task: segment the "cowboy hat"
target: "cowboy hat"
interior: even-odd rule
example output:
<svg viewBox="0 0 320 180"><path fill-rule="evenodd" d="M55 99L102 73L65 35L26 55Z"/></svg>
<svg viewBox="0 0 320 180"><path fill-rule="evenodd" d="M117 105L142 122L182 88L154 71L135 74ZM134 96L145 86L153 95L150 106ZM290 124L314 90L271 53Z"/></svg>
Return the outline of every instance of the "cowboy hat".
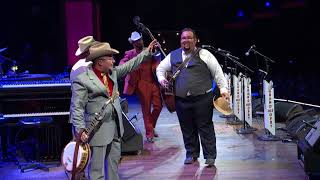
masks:
<svg viewBox="0 0 320 180"><path fill-rule="evenodd" d="M213 100L213 104L216 109L220 112L225 115L229 115L232 114L232 108L231 110L229 102L224 99L223 97L220 97L215 100Z"/></svg>
<svg viewBox="0 0 320 180"><path fill-rule="evenodd" d="M142 38L142 35L136 31L135 31L133 32L132 32L130 37L128 39L129 42L132 43L135 41L136 41Z"/></svg>
<svg viewBox="0 0 320 180"><path fill-rule="evenodd" d="M88 50L90 46L91 46L97 43L92 36L87 36L82 38L78 41L78 45L79 47L76 52L75 55L78 56Z"/></svg>
<svg viewBox="0 0 320 180"><path fill-rule="evenodd" d="M114 54L118 54L119 52L118 50L111 48L109 43L105 42L98 42L98 43L94 45L89 48L89 53L90 53L86 59L86 61L91 61L99 57L101 57L107 55Z"/></svg>

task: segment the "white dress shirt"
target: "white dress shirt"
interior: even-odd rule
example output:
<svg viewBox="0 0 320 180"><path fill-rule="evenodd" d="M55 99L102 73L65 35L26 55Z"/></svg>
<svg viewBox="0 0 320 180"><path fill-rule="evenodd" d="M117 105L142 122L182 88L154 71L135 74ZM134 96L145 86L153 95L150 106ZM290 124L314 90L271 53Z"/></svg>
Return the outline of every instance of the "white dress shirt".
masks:
<svg viewBox="0 0 320 180"><path fill-rule="evenodd" d="M73 81L76 77L77 75L81 74L81 73L86 71L87 66L93 62L89 61L87 63L85 58L84 58L79 60L73 65L73 66L70 73L70 80Z"/></svg>
<svg viewBox="0 0 320 180"><path fill-rule="evenodd" d="M216 83L220 90L220 93L228 93L227 84L227 80L226 80L221 67L217 60L212 53L205 49L201 49L199 52L200 58L203 61L207 64L207 66L211 73L211 75ZM159 82L161 82L164 78L165 80L165 72L167 71L171 71L171 64L170 59L171 53L170 53L162 60L156 70L156 74ZM182 57L183 61L185 60L187 56L185 52L183 50L182 53ZM187 62L186 67L188 64Z"/></svg>

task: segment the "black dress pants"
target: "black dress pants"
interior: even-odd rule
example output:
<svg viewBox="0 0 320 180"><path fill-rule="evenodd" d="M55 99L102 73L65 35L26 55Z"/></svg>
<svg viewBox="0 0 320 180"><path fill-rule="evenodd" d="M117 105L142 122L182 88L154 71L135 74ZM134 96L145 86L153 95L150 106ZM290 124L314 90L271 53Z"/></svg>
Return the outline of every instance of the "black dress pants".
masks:
<svg viewBox="0 0 320 180"><path fill-rule="evenodd" d="M180 125L183 136L184 143L186 151L186 157L199 157L200 152L200 148L199 137L200 136L201 143L203 150L204 159L216 159L216 140L213 122L212 120L213 114L213 93L209 91L209 93L197 96L188 96L183 98L176 96L175 100L176 110Z"/></svg>

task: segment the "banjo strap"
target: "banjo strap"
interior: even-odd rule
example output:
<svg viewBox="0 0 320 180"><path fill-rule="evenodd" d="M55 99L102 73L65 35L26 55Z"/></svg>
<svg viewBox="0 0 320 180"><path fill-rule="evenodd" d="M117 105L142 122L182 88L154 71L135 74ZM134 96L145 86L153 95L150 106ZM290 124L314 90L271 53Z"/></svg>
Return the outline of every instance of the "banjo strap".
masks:
<svg viewBox="0 0 320 180"><path fill-rule="evenodd" d="M74 154L73 159L72 176L71 180L75 180L75 177L77 169L76 165L77 167L78 153L80 142L81 141L77 140L76 143Z"/></svg>

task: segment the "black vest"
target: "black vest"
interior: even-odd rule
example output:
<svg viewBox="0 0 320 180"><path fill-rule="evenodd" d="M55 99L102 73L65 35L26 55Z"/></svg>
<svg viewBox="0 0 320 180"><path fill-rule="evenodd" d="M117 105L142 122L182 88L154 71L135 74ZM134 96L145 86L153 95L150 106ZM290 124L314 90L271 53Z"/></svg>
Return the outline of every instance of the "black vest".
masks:
<svg viewBox="0 0 320 180"><path fill-rule="evenodd" d="M175 80L175 95L183 98L189 95L194 96L205 94L209 90L212 88L212 77L210 72L205 62L200 59L199 54L198 52L189 62L187 67L183 68L182 70ZM175 50L170 53L170 57L171 67L172 72L175 72L176 70L182 62L182 49L180 48L176 50Z"/></svg>

